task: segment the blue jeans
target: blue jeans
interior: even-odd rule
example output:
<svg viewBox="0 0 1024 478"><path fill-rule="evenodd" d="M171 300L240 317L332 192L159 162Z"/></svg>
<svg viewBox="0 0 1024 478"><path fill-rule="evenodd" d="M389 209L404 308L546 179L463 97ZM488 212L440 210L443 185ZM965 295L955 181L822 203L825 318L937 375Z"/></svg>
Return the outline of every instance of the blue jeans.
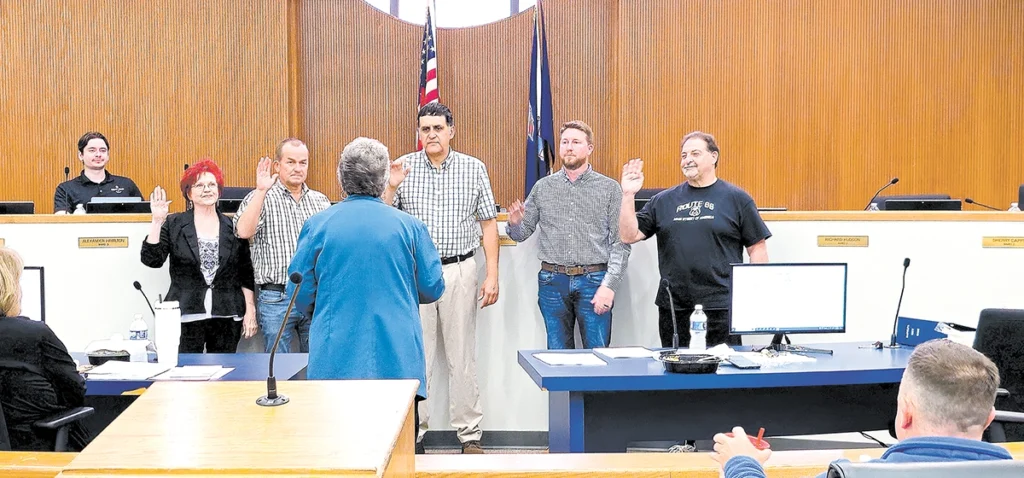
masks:
<svg viewBox="0 0 1024 478"><path fill-rule="evenodd" d="M583 347L589 349L608 346L610 342L612 314L610 310L604 314L597 314L591 301L600 286L605 275L605 270L574 276L542 270L538 274L539 295L538 303L547 331L547 349L574 349L574 327L578 321L583 342Z"/></svg>
<svg viewBox="0 0 1024 478"><path fill-rule="evenodd" d="M264 336L266 352L270 352L281 326L288 305L289 299L284 292L259 288L257 298L257 320ZM299 341L300 352L309 353L309 339L310 319L306 317L294 307L288 319L288 324L284 330L278 348L278 352L285 353L291 353L291 343L293 336L297 334Z"/></svg>

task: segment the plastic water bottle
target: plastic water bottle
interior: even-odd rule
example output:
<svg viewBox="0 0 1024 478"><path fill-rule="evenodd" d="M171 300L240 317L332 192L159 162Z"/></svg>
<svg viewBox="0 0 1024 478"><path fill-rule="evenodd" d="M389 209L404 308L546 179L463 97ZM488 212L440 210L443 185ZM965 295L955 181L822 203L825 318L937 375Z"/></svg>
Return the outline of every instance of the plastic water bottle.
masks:
<svg viewBox="0 0 1024 478"><path fill-rule="evenodd" d="M880 211L880 210L877 203L873 202L869 204L868 210L871 211Z"/></svg>
<svg viewBox="0 0 1024 478"><path fill-rule="evenodd" d="M83 204L77 204L73 214L86 214L86 212Z"/></svg>
<svg viewBox="0 0 1024 478"><path fill-rule="evenodd" d="M700 303L694 306L694 310L690 317L690 337L689 350L706 350L707 318Z"/></svg>
<svg viewBox="0 0 1024 478"><path fill-rule="evenodd" d="M133 321L131 323L129 329L129 340L148 340L148 327L141 314L136 314Z"/></svg>
<svg viewBox="0 0 1024 478"><path fill-rule="evenodd" d="M1012 202L1010 207L1007 211L1014 212L1020 212L1021 210L1019 207L1017 202Z"/></svg>

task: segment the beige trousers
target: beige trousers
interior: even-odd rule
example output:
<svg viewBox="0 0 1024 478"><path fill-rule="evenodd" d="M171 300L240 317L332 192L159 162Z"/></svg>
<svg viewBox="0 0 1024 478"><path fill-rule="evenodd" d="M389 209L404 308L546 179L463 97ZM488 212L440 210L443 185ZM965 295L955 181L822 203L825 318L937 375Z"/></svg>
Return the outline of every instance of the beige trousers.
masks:
<svg viewBox="0 0 1024 478"><path fill-rule="evenodd" d="M482 432L479 426L483 416L480 402L476 368L476 315L478 308L477 267L475 259L441 266L446 290L437 302L420 306L420 314L423 328L428 400L419 403L419 440L424 436L429 418L429 405L434 396L430 390L439 337L443 341L448 368L449 390L449 408L452 427L456 429L460 443L481 439Z"/></svg>

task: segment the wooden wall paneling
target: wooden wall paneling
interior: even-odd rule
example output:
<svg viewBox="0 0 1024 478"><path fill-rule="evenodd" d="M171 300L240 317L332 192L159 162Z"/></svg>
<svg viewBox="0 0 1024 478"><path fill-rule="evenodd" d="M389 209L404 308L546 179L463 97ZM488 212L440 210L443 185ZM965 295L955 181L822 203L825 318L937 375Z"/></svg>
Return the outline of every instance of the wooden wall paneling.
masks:
<svg viewBox="0 0 1024 478"><path fill-rule="evenodd" d="M645 161L645 187L669 187L682 182L679 160L680 139L689 131L699 130L714 134L721 149L719 176L760 196L760 183L751 179L763 176L768 171L763 156L766 135L767 95L765 82L767 23L764 2L708 2L696 1L662 2L654 0L625 0L620 2L620 26L618 91L620 110L620 158L642 157Z"/></svg>
<svg viewBox="0 0 1024 478"><path fill-rule="evenodd" d="M278 0L151 1L52 1L2 2L2 30L4 111L17 111L0 119L0 134L25 139L14 153L31 161L5 161L6 174L0 181L4 197L26 196L36 202L38 212L51 212L53 190L63 178L63 166L69 166L74 177L81 169L75 144L81 134L92 129L103 132L111 142L111 172L132 177L145 193L158 184L175 191L184 165L207 155L222 165L228 185L251 185L256 157L269 152L288 133L286 3ZM177 193L171 209L182 210L184 202Z"/></svg>

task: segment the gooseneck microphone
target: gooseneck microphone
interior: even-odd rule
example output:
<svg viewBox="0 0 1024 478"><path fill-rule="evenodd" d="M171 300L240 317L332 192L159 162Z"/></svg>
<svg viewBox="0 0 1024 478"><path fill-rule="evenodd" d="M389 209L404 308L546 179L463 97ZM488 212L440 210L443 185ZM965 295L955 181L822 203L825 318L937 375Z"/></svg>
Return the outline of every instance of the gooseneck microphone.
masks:
<svg viewBox="0 0 1024 478"><path fill-rule="evenodd" d="M140 292L144 298L148 307L149 307L155 319L155 312L148 298L144 292L141 285L139 281L134 281L133 284L134 288Z"/></svg>
<svg viewBox="0 0 1024 478"><path fill-rule="evenodd" d="M1000 211L1002 210L977 202L970 198L965 198L965 202L969 204L973 204L981 207L995 211Z"/></svg>
<svg viewBox="0 0 1024 478"><path fill-rule="evenodd" d="M295 302L302 280L302 275L297 272L293 272L288 278L295 286L294 290L284 316L281 326L277 335L270 354L267 387L268 393L256 400L256 404L263 406L279 406L287 403L291 400L283 395L277 393L276 379L273 371L275 354L277 349Z"/></svg>
<svg viewBox="0 0 1024 478"><path fill-rule="evenodd" d="M678 329L674 305L671 292L668 285L668 281L662 278L662 283L668 296L670 307L670 313L672 321L673 330L672 343L673 352L679 348L679 338Z"/></svg>
<svg viewBox="0 0 1024 478"><path fill-rule="evenodd" d="M901 291L895 315L891 339L889 346L891 348L898 348L899 346L896 342L896 329L903 296L904 294L906 283L906 276L907 270L910 264L910 258L905 258L903 262L903 274Z"/></svg>
<svg viewBox="0 0 1024 478"><path fill-rule="evenodd" d="M895 177L890 180L890 182L885 185L876 191L876 192L869 201L867 205L863 210L869 210L870 206L881 192L887 188L899 182L899 177Z"/></svg>
<svg viewBox="0 0 1024 478"><path fill-rule="evenodd" d="M67 181L69 180L70 168L67 166L64 167L65 181Z"/></svg>

